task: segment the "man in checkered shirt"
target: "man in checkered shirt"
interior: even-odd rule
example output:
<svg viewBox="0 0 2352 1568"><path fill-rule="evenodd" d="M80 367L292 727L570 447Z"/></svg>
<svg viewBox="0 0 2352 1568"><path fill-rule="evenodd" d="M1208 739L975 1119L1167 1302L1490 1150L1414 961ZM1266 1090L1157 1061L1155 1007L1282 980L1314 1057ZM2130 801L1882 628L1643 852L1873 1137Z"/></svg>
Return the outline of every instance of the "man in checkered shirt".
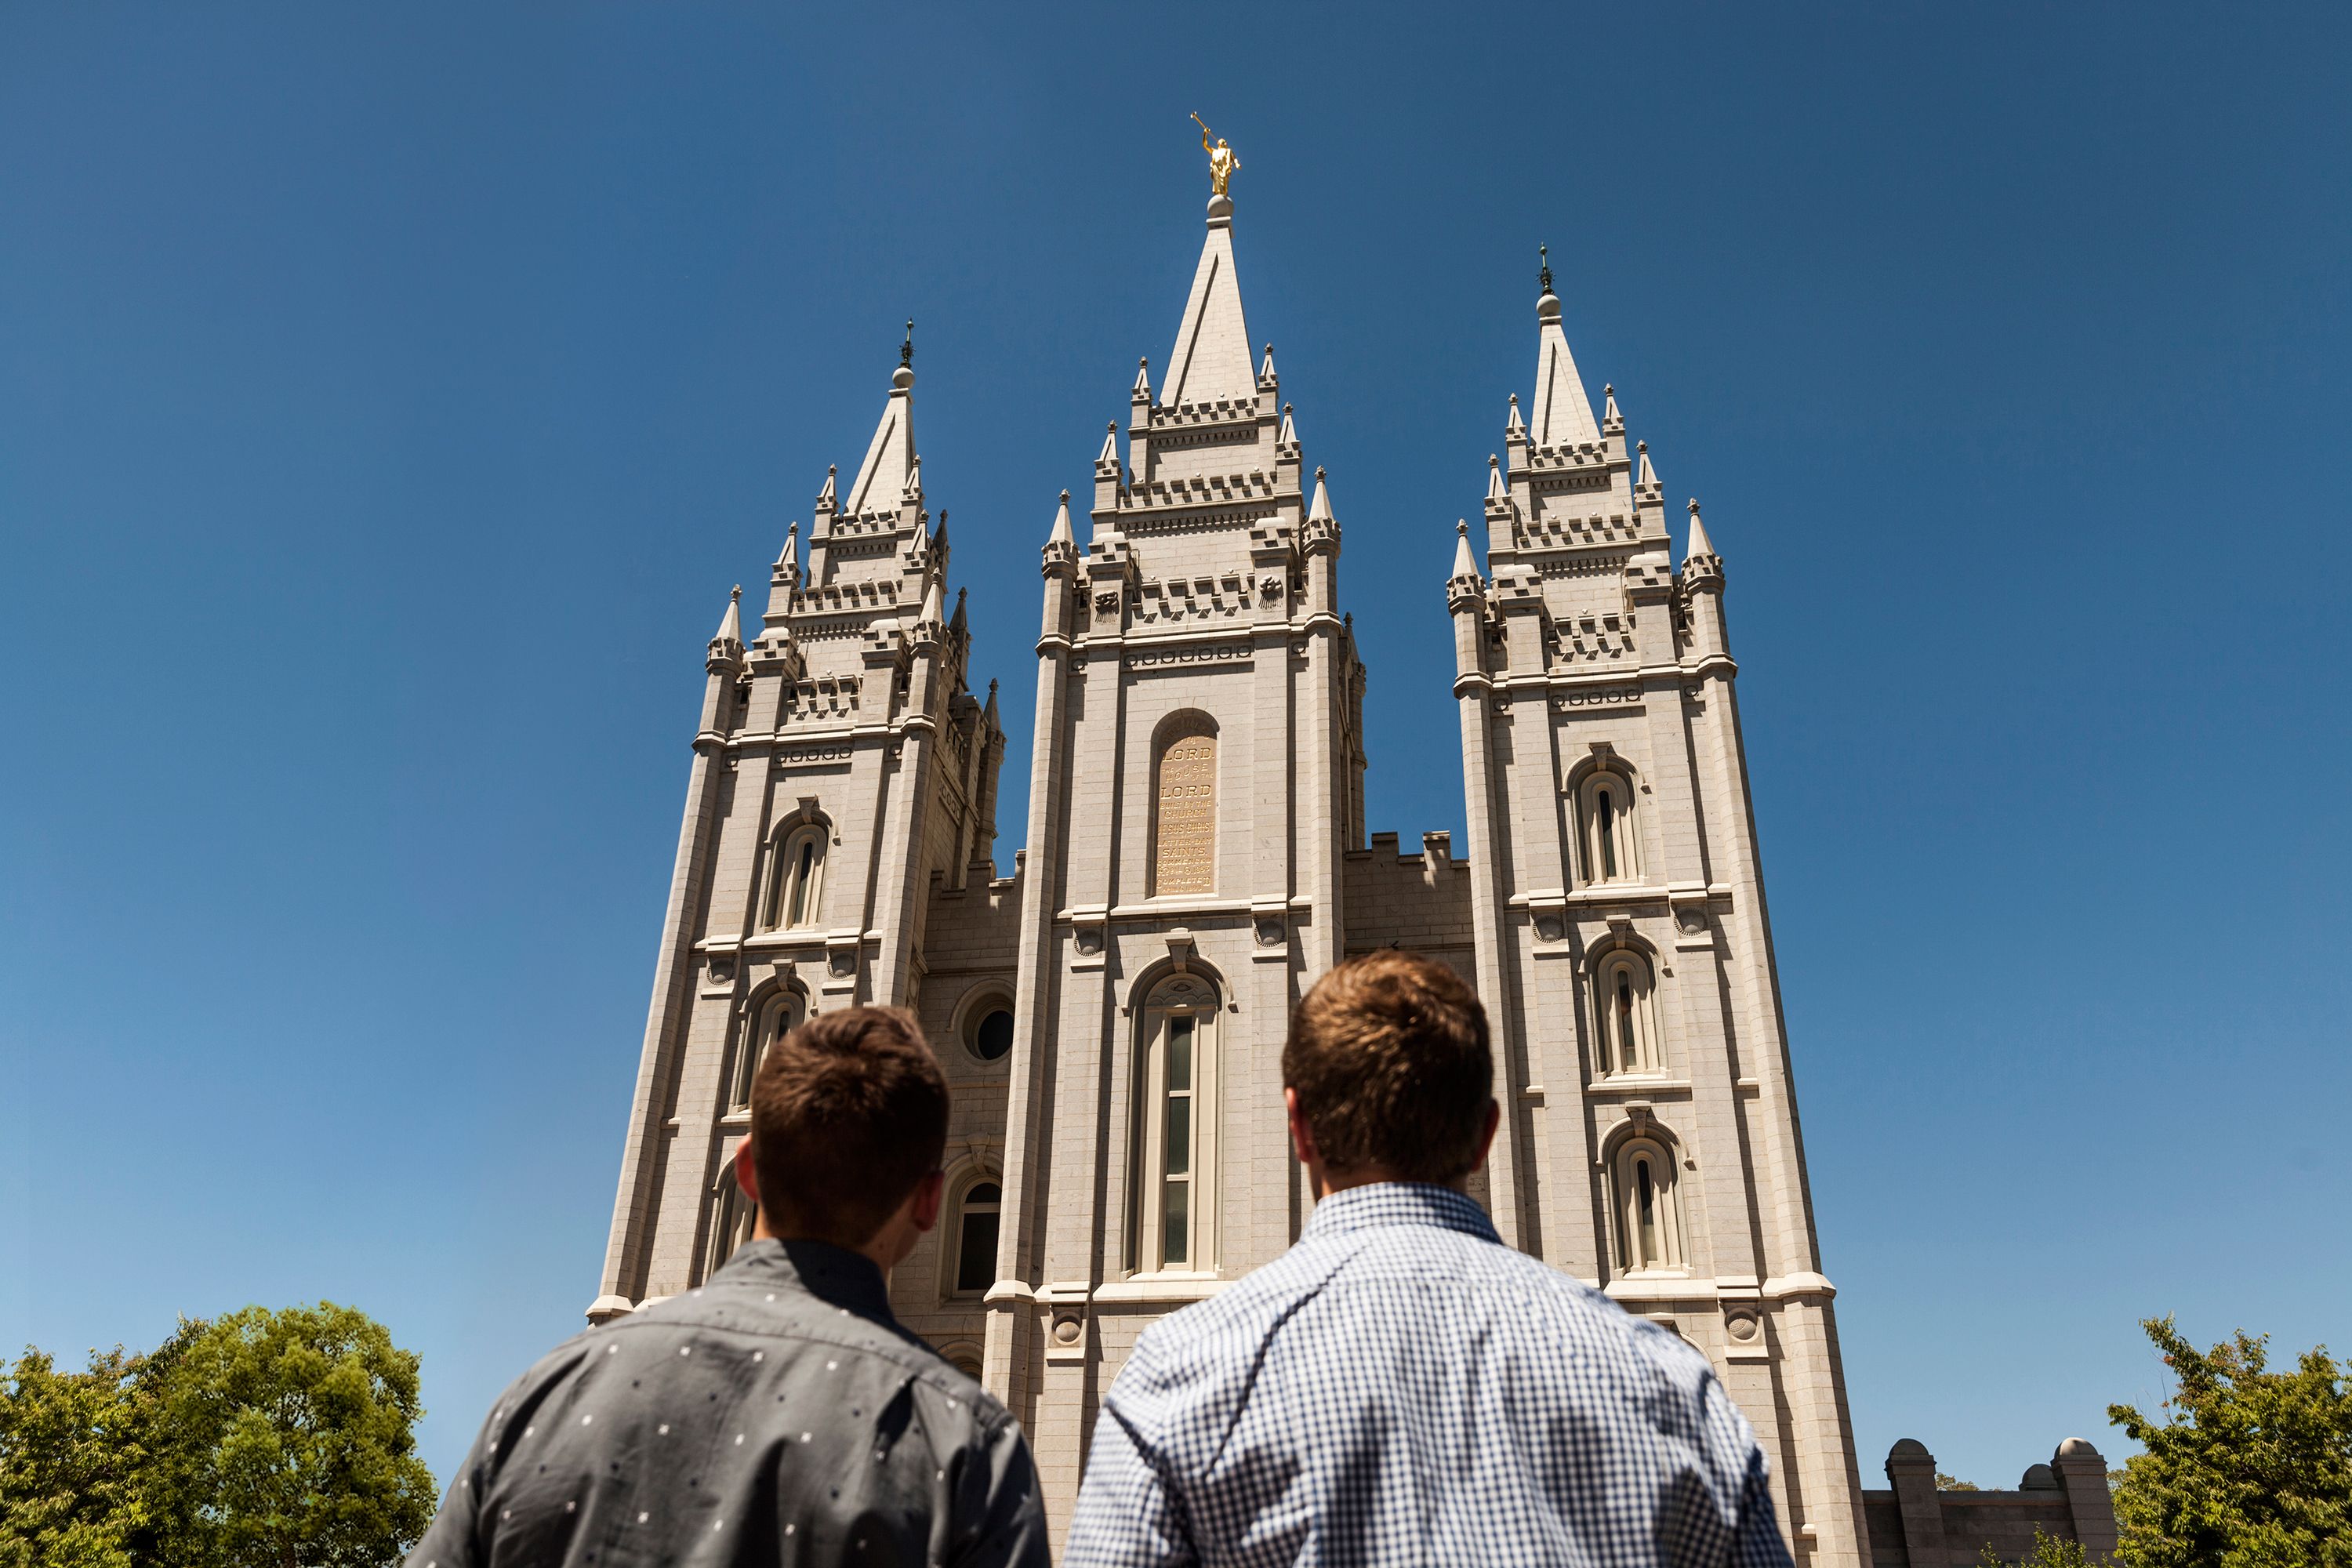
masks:
<svg viewBox="0 0 2352 1568"><path fill-rule="evenodd" d="M1163 1564L1539 1563L1787 1568L1761 1450L1700 1352L1551 1267L1507 1247L1463 1184L1483 1163L1498 1121L1486 1017L1475 994L1447 967L1389 950L1334 969L1299 1007L1282 1057L1289 1130L1318 1204L1297 1244L1223 1292L1149 1328L1105 1398L1064 1555L1065 1568L1138 1568Z"/></svg>

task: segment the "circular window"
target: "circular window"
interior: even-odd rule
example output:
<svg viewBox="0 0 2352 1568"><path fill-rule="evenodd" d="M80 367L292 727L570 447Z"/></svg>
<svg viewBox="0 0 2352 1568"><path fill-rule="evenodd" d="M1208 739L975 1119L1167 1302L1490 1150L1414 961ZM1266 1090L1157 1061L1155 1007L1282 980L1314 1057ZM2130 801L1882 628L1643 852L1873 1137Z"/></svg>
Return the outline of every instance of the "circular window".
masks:
<svg viewBox="0 0 2352 1568"><path fill-rule="evenodd" d="M994 1061L1005 1056L1013 1045L1014 1024L1013 1013L999 1001L989 1001L971 1010L965 1028L966 1044L976 1056L984 1060Z"/></svg>

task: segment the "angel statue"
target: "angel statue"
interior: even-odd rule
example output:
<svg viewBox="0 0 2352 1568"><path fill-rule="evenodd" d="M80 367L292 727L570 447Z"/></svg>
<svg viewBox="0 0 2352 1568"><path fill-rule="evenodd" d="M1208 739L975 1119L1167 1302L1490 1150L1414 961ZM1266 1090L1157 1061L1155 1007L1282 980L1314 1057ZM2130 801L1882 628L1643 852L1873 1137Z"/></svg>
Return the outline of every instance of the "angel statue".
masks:
<svg viewBox="0 0 2352 1568"><path fill-rule="evenodd" d="M1202 132L1202 147L1210 156L1213 195L1226 195L1230 177L1241 166L1238 159L1223 138L1215 138L1195 111L1192 116Z"/></svg>

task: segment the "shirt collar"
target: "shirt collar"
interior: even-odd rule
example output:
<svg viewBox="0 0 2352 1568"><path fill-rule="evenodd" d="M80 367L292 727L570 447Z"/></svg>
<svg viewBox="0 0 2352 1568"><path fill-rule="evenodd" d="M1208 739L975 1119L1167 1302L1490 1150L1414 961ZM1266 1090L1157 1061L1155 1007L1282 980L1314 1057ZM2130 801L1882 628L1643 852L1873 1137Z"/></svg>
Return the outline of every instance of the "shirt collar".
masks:
<svg viewBox="0 0 2352 1568"><path fill-rule="evenodd" d="M709 1279L711 1285L760 1283L771 1287L780 1283L804 1290L819 1300L885 1325L896 1326L889 1306L887 1282L880 1268L862 1254L816 1240L761 1238L744 1243Z"/></svg>
<svg viewBox="0 0 2352 1568"><path fill-rule="evenodd" d="M1417 1183L1378 1183L1349 1188L1328 1195L1316 1205L1301 1237L1337 1236L1387 1226L1428 1226L1459 1232L1497 1244L1501 1240L1486 1211L1474 1199L1447 1186Z"/></svg>

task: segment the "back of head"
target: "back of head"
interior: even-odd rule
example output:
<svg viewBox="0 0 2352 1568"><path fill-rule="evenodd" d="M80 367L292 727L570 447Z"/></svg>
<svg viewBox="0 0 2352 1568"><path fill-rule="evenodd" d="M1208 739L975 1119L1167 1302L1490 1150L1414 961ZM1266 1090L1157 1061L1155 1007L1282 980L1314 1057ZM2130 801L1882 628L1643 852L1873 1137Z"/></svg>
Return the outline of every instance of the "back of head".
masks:
<svg viewBox="0 0 2352 1568"><path fill-rule="evenodd" d="M869 1240L925 1176L939 1169L945 1143L950 1095L942 1072L913 1015L898 1008L855 1007L817 1015L789 1032L768 1049L758 1069L752 1090L752 1139L760 1196L772 1233L856 1247Z"/></svg>
<svg viewBox="0 0 2352 1568"><path fill-rule="evenodd" d="M1486 1020L1475 994L1451 968L1418 954L1384 949L1335 967L1316 984L1295 1013L1282 1059L1285 1085L1293 1089L1327 1167L1339 1173L1377 1167L1397 1181L1454 1183L1476 1168L1493 1092L1493 1070Z"/></svg>

